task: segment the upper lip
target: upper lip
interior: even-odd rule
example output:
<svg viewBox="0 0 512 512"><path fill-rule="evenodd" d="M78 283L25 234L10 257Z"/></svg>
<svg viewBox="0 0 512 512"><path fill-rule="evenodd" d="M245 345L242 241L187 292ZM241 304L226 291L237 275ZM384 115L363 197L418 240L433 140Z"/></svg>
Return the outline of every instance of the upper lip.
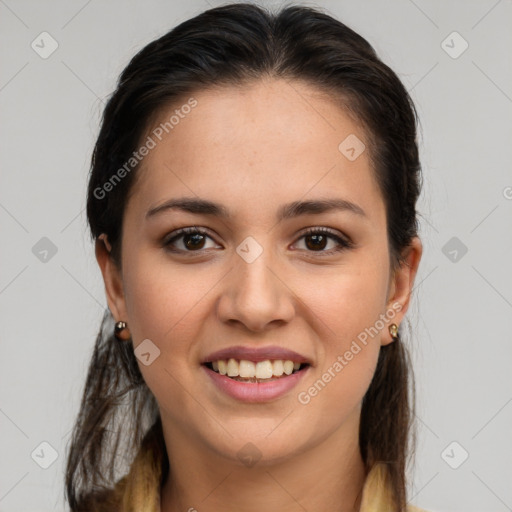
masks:
<svg viewBox="0 0 512 512"><path fill-rule="evenodd" d="M202 360L202 364L220 360L226 360L232 358L238 360L246 360L255 362L267 360L290 360L295 362L311 364L308 358L294 351L277 346L256 347L238 346L233 346L213 352Z"/></svg>

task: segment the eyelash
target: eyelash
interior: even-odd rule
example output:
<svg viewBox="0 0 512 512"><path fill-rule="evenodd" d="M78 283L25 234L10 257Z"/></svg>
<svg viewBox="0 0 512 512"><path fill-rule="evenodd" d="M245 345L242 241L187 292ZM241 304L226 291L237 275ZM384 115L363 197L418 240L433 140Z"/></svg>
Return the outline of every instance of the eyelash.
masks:
<svg viewBox="0 0 512 512"><path fill-rule="evenodd" d="M327 228L308 228L307 232L302 233L299 240L305 237L313 235L322 235L332 239L337 242L338 247L327 251L323 250L317 251L312 250L307 252L331 255L353 247L354 243L347 238L343 238ZM171 237L167 237L164 239L162 244L164 248L170 252L177 253L199 253L203 252L202 248L196 251L188 251L172 248L172 244L177 240L187 234L198 234L212 238L205 230L195 227L189 227L180 229L173 233Z"/></svg>

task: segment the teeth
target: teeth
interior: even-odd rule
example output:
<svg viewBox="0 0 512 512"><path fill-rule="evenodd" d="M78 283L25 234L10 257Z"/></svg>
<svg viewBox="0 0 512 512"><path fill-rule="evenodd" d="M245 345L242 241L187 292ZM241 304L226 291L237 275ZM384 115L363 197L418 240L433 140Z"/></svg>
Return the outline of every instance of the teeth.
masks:
<svg viewBox="0 0 512 512"><path fill-rule="evenodd" d="M273 366L271 362L272 361L266 360L264 361L257 362L256 367L256 378L261 379L267 379L272 378L273 372Z"/></svg>
<svg viewBox="0 0 512 512"><path fill-rule="evenodd" d="M227 375L230 377L235 377L239 376L239 366L238 362L234 359L232 359L232 358L228 360L227 367Z"/></svg>
<svg viewBox="0 0 512 512"><path fill-rule="evenodd" d="M290 375L295 371L299 371L301 364L290 360L267 360L255 362L247 360L238 360L232 358L225 360L212 361L212 366L213 370L221 374L231 377L238 377L252 379L270 379L273 377L281 377L283 374Z"/></svg>
<svg viewBox="0 0 512 512"><path fill-rule="evenodd" d="M227 365L226 361L222 360L220 360L216 362L218 366L218 370L221 375L226 375L227 373ZM213 368L214 370L216 369L214 368ZM213 362L212 365L213 367Z"/></svg>
<svg viewBox="0 0 512 512"><path fill-rule="evenodd" d="M286 375L290 375L293 372L294 366L293 362L289 360L287 360L283 362L284 372Z"/></svg>
<svg viewBox="0 0 512 512"><path fill-rule="evenodd" d="M256 366L252 361L242 360L241 360L239 364L239 373L240 377L252 378L253 377L257 376L257 371Z"/></svg>
<svg viewBox="0 0 512 512"><path fill-rule="evenodd" d="M273 362L273 372L275 376L279 376L283 375L284 371L283 362L282 360L277 360Z"/></svg>

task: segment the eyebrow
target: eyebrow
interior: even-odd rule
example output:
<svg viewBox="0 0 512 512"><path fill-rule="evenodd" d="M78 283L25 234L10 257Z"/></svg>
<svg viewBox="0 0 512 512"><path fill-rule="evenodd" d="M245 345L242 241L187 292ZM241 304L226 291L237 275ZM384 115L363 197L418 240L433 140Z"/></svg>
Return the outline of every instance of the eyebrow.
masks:
<svg viewBox="0 0 512 512"><path fill-rule="evenodd" d="M339 198L333 198L291 202L280 207L277 214L277 221L289 219L303 215L312 214L320 214L335 211L347 211L365 217L366 215L363 209L355 203ZM146 213L146 219L150 218L162 212L175 209L195 214L215 216L226 219L231 218L229 210L223 205L208 200L195 198L182 197L168 200L161 204L151 208Z"/></svg>

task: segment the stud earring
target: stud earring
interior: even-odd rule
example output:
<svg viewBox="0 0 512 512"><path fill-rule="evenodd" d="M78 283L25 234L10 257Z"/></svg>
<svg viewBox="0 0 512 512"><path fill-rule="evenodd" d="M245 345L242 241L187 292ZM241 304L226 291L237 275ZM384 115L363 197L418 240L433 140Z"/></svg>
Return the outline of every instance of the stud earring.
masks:
<svg viewBox="0 0 512 512"><path fill-rule="evenodd" d="M394 342L398 340L398 326L394 323L389 326L389 332Z"/></svg>
<svg viewBox="0 0 512 512"><path fill-rule="evenodd" d="M118 340L122 341L126 341L130 339L130 334L128 330L127 325L124 321L119 321L115 323L114 335Z"/></svg>

